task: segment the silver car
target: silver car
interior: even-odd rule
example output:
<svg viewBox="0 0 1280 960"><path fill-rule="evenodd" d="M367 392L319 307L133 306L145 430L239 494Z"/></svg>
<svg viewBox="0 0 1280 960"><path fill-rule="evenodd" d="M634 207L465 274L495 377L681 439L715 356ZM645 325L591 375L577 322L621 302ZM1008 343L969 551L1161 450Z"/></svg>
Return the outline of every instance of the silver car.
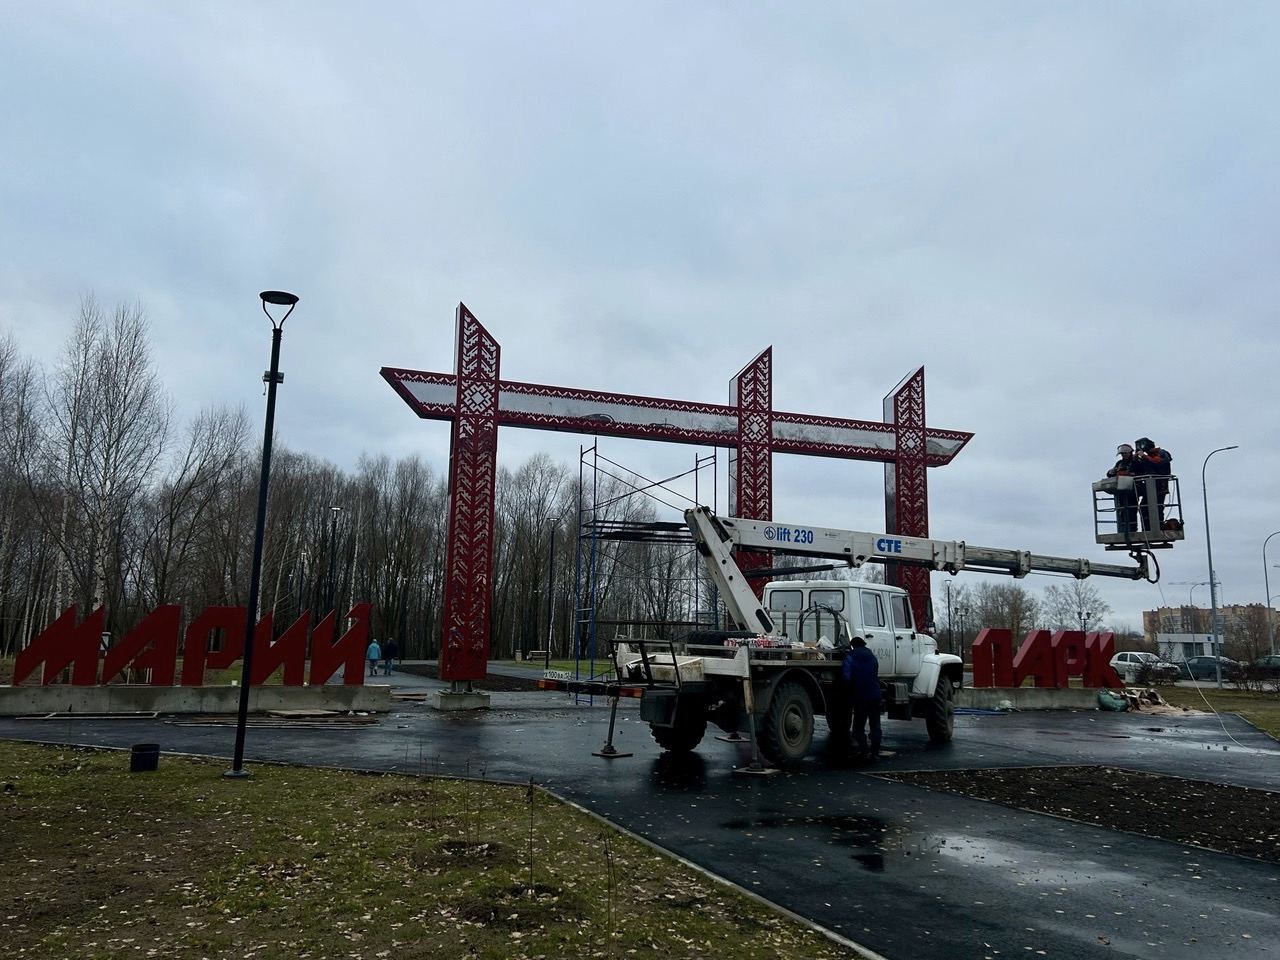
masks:
<svg viewBox="0 0 1280 960"><path fill-rule="evenodd" d="M1178 679L1180 672L1178 665L1161 659L1155 654L1141 651L1124 651L1115 655L1110 663L1126 684L1138 683L1139 676L1148 676L1153 680L1163 680L1172 681Z"/></svg>

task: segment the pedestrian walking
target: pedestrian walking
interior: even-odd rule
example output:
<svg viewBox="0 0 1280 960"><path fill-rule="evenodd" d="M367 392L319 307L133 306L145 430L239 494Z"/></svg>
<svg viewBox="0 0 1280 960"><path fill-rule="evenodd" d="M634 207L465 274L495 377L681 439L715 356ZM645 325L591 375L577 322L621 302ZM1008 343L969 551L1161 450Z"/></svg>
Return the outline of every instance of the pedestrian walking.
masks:
<svg viewBox="0 0 1280 960"><path fill-rule="evenodd" d="M382 656L381 648L377 640L373 639L369 644L366 651L366 657L369 669L369 676L376 676L378 663Z"/></svg>
<svg viewBox="0 0 1280 960"><path fill-rule="evenodd" d="M389 676L394 666L394 662L397 658L399 653L398 645L394 639L388 639L382 651L383 655L384 675Z"/></svg>

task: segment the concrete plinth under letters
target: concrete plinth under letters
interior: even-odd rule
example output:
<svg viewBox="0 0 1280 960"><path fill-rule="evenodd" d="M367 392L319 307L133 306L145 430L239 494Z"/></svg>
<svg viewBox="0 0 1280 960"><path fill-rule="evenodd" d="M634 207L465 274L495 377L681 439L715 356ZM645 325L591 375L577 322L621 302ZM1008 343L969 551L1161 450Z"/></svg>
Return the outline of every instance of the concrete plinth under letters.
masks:
<svg viewBox="0 0 1280 960"><path fill-rule="evenodd" d="M11 716L88 713L95 714L157 712L164 714L231 714L238 710L240 689L232 686L162 687L131 685L78 686L55 684L46 686L0 687L0 715ZM266 685L251 688L249 710L254 713L276 710L325 710L385 712L391 708L390 687L382 685L333 685L294 687Z"/></svg>
<svg viewBox="0 0 1280 960"><path fill-rule="evenodd" d="M457 691L441 690L433 693L429 701L429 705L436 710L445 711L463 711L488 709L490 705L490 694L472 690L468 691Z"/></svg>
<svg viewBox="0 0 1280 960"><path fill-rule="evenodd" d="M956 706L991 709L999 709L1002 703L1009 702L1015 710L1097 710L1097 688L982 688L966 687L959 691L956 698Z"/></svg>

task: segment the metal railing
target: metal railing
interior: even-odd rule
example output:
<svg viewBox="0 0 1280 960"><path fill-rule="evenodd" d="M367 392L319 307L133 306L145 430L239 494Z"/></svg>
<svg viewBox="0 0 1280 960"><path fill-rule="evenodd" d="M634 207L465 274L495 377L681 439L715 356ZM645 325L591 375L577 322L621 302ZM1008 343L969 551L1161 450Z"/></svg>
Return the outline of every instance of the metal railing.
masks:
<svg viewBox="0 0 1280 960"><path fill-rule="evenodd" d="M1095 541L1110 550L1154 549L1171 547L1173 543L1184 539L1182 508L1178 477L1174 476L1143 475L1110 477L1093 483L1093 504Z"/></svg>

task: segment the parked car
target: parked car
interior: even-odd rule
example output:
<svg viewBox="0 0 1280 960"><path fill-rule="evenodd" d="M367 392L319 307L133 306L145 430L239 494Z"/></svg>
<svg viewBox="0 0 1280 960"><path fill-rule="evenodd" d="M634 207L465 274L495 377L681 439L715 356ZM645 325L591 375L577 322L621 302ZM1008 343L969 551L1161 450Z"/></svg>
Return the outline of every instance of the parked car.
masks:
<svg viewBox="0 0 1280 960"><path fill-rule="evenodd" d="M1237 676L1241 669L1241 663L1226 657L1200 656L1187 659L1183 665L1187 671L1186 676L1194 680L1216 680L1218 675L1217 661L1221 661L1221 672L1223 679L1230 680Z"/></svg>
<svg viewBox="0 0 1280 960"><path fill-rule="evenodd" d="M1125 651L1115 655L1110 662L1112 667L1126 684L1163 680L1170 681L1178 679L1181 670L1177 664L1163 660L1153 653L1138 651Z"/></svg>
<svg viewBox="0 0 1280 960"><path fill-rule="evenodd" d="M1275 678L1280 678L1280 655L1264 656L1252 662L1251 667L1251 671L1256 677Z"/></svg>

